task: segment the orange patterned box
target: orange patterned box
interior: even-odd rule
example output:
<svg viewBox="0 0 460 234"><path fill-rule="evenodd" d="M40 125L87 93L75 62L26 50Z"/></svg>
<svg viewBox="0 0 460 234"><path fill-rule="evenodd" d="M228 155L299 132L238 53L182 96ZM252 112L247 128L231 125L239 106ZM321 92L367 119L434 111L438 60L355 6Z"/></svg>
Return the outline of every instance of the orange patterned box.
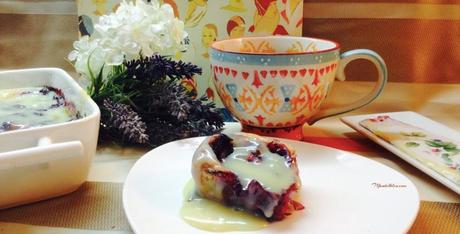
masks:
<svg viewBox="0 0 460 234"><path fill-rule="evenodd" d="M186 53L177 56L178 58L196 64L203 68L203 73L201 77L195 77L195 82L187 85L198 90L199 95L205 94L212 100L216 102L218 106L222 107L221 102L212 84L208 50L209 46L213 41L244 36L281 35L289 35L302 36L303 0L220 0L216 1L200 0L162 0L162 2L169 4L173 7L175 15L185 23L185 29L188 33L190 37L190 46ZM82 35L92 34L93 30L93 24L97 22L100 15L106 14L116 10L120 0L77 0L79 20L79 28Z"/></svg>

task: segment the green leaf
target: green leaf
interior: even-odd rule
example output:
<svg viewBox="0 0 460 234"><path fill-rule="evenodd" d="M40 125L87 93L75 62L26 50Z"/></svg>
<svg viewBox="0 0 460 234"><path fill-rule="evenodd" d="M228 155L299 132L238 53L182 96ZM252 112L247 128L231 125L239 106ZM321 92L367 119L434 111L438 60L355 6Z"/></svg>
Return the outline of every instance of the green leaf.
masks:
<svg viewBox="0 0 460 234"><path fill-rule="evenodd" d="M426 134L422 132L401 132L401 134L405 136L416 137L426 137Z"/></svg>
<svg viewBox="0 0 460 234"><path fill-rule="evenodd" d="M436 139L434 140L426 140L425 143L429 146L437 148L439 148L443 147L442 141L436 140Z"/></svg>
<svg viewBox="0 0 460 234"><path fill-rule="evenodd" d="M408 142L404 145L406 145L406 147L417 147L421 144L414 142Z"/></svg>
<svg viewBox="0 0 460 234"><path fill-rule="evenodd" d="M460 149L456 148L451 149L453 148L447 148L449 149L444 148L444 150L451 153L456 154L460 153Z"/></svg>
<svg viewBox="0 0 460 234"><path fill-rule="evenodd" d="M449 165L449 166L452 165L453 162L449 155L450 154L443 153L441 156L445 163Z"/></svg>
<svg viewBox="0 0 460 234"><path fill-rule="evenodd" d="M447 151L447 149L454 150L458 147L454 144L450 142L448 142L443 146Z"/></svg>
<svg viewBox="0 0 460 234"><path fill-rule="evenodd" d="M455 154L456 154L460 153L460 149L453 143L451 142L445 142L438 139L433 139L435 140L427 140L425 141L427 145L433 147L437 148L441 148L448 152Z"/></svg>

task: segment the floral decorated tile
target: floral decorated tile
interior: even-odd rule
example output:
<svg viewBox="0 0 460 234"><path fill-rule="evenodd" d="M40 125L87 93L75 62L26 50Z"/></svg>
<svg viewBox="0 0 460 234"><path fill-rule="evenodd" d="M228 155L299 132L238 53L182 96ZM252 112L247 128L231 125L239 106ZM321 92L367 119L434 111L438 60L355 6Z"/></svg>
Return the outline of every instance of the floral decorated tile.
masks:
<svg viewBox="0 0 460 234"><path fill-rule="evenodd" d="M460 194L460 133L457 132L441 124L414 112L395 112L391 113L383 113L368 115L353 116L343 117L341 120L346 124L397 155L451 189Z"/></svg>
<svg viewBox="0 0 460 234"><path fill-rule="evenodd" d="M184 22L185 29L188 33L190 45L185 53L177 54L177 58L187 62L191 62L202 68L202 75L194 75L194 79L186 84L188 88L196 90L200 96L205 95L219 107L223 106L212 82L208 50L213 41L249 36L287 35L302 36L303 10L303 0L212 0L158 0L153 2L165 3L171 5L174 15ZM82 35L91 35L94 31L94 24L98 22L100 16L117 10L122 0L77 0L79 30Z"/></svg>

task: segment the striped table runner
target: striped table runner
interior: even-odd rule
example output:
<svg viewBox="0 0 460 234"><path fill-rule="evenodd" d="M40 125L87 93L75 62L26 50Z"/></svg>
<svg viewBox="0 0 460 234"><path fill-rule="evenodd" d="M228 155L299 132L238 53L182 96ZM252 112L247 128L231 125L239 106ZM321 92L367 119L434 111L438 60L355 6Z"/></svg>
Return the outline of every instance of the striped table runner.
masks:
<svg viewBox="0 0 460 234"><path fill-rule="evenodd" d="M13 208L0 211L0 222L6 222L53 227L93 230L131 231L129 224L125 216L122 206L122 183L94 182L87 182L78 190L71 194L53 199ZM409 233L457 233L460 228L460 203L449 203L421 201L421 204L418 216ZM375 148L376 145L364 138L359 139L332 137L317 137L307 136L304 140L314 143L349 151L366 152L384 150L379 148Z"/></svg>
<svg viewBox="0 0 460 234"><path fill-rule="evenodd" d="M87 182L78 190L70 195L64 196L49 200L0 211L0 221L43 226L96 230L118 230L131 231L130 227L123 210L122 205L122 183ZM449 233L456 234L460 228L460 203L447 203L422 201L418 216L409 233Z"/></svg>

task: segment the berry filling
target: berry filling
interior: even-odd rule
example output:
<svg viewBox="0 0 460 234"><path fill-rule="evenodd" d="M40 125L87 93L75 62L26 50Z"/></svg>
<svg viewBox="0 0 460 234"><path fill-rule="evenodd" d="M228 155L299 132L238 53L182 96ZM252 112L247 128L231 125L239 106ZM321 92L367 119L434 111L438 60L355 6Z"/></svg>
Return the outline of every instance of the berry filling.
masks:
<svg viewBox="0 0 460 234"><path fill-rule="evenodd" d="M223 158L224 159L233 152L233 141L231 138L224 134L220 134L215 137L212 137L209 142L209 144L211 147L217 158L220 162L223 162Z"/></svg>
<svg viewBox="0 0 460 234"><path fill-rule="evenodd" d="M268 143L267 146L270 151L270 152L275 153L281 156L285 157L287 165L291 165L293 160L291 156L289 155L289 151L287 147L283 144L275 140Z"/></svg>
<svg viewBox="0 0 460 234"><path fill-rule="evenodd" d="M249 162L258 162L262 161L262 156L260 150L255 150L257 151L250 152L246 159Z"/></svg>
<svg viewBox="0 0 460 234"><path fill-rule="evenodd" d="M222 201L225 205L239 207L253 213L261 215L270 221L276 221L281 220L292 213L292 211L304 209L303 205L291 199L291 195L298 190L299 183L293 183L285 189L282 189L280 193L270 191L258 181L254 179L250 180L244 187L237 174L231 171L219 171L208 167L207 172L215 177L218 183L222 185ZM233 139L224 134L219 134L210 138L209 143L217 158L221 163L225 162L227 158L234 152L234 146ZM268 151L284 158L285 166L290 168L295 161L290 155L291 152L287 146L277 141L272 141L267 144ZM263 163L265 155L258 148L254 150L249 150L247 155L242 159L255 164Z"/></svg>

